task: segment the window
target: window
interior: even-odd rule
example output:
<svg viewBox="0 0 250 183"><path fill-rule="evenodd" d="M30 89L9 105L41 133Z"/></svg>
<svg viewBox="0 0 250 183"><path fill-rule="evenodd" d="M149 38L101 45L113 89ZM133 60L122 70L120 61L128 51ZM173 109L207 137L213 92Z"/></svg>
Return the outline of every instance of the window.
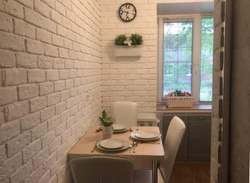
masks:
<svg viewBox="0 0 250 183"><path fill-rule="evenodd" d="M213 29L214 31L213 22L213 18L202 18L201 43L200 63L200 101L212 101L212 87L213 59Z"/></svg>
<svg viewBox="0 0 250 183"><path fill-rule="evenodd" d="M212 101L212 79L213 57L213 18L209 17L203 17L200 15L195 15L185 18L165 18L159 19L159 58L160 62L159 67L159 100L164 99L166 94L177 89L180 90L192 93L196 102Z"/></svg>

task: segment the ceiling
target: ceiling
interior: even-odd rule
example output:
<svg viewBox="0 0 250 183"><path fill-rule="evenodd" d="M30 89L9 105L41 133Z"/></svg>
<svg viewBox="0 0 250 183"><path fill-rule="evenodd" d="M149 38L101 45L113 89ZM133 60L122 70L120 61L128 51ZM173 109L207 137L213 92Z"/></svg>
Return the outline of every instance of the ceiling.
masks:
<svg viewBox="0 0 250 183"><path fill-rule="evenodd" d="M162 15L179 14L193 14L206 13L210 13L214 11L214 2L184 2L182 3L163 3L157 4L157 15Z"/></svg>

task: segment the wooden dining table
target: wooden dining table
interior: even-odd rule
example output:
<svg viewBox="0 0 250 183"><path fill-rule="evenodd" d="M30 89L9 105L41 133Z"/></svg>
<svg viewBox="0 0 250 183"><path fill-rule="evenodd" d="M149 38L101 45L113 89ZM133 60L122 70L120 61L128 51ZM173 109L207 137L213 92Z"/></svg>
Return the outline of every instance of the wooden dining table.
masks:
<svg viewBox="0 0 250 183"><path fill-rule="evenodd" d="M89 128L89 129L71 149L68 154L69 158L72 158L80 156L88 156L97 155L114 156L127 157L133 160L134 162L135 169L139 169L152 170L152 183L158 183L157 170L157 161L164 158L164 151L161 138L155 141L145 142L138 141L136 148L136 152L130 151L130 149L125 149L121 151L109 152L101 150L95 146L97 141L103 140L102 132L97 130L99 126L93 126ZM135 139L131 138L131 133L137 130L147 130L159 132L159 127L155 126L133 126L126 131L122 133L114 133L111 138L127 140L132 144Z"/></svg>

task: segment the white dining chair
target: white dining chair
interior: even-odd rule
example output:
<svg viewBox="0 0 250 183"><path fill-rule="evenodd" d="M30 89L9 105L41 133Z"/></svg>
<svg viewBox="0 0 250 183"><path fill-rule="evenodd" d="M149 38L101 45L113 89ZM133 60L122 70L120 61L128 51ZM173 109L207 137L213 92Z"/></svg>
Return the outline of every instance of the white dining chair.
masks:
<svg viewBox="0 0 250 183"><path fill-rule="evenodd" d="M75 183L132 183L133 179L133 176L134 164L132 160L128 158L124 157L101 156L83 156L81 157L77 157L70 159L70 167L72 174L74 182Z"/></svg>
<svg viewBox="0 0 250 183"><path fill-rule="evenodd" d="M128 101L116 101L112 103L112 117L115 118L116 122L116 123L121 124L128 126L136 126L137 124L137 116L138 106L136 102Z"/></svg>
<svg viewBox="0 0 250 183"><path fill-rule="evenodd" d="M175 160L178 150L185 132L186 128L185 124L184 123L179 117L175 116L174 116L170 122L165 139L164 145L164 149L165 155L163 160L159 161L159 168L165 182L166 183L168 183L172 170Z"/></svg>
<svg viewBox="0 0 250 183"><path fill-rule="evenodd" d="M159 161L158 166L160 171L158 171L158 183L168 183L169 181L172 170L178 150L185 132L186 128L185 124L184 123L179 117L175 116L171 119L165 138L164 147L164 149L165 155L163 160ZM134 179L133 183L151 183L152 181L152 171L146 170L135 170L134 175Z"/></svg>

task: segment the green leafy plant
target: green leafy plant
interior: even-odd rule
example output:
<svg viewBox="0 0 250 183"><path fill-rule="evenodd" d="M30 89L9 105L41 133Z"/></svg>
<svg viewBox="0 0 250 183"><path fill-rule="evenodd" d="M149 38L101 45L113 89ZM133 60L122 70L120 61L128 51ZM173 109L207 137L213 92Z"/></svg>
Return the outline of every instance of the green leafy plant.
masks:
<svg viewBox="0 0 250 183"><path fill-rule="evenodd" d="M109 117L106 112L105 110L102 111L102 115L103 116L99 117L100 121L101 122L103 126L110 126L115 123L115 119L113 117Z"/></svg>
<svg viewBox="0 0 250 183"><path fill-rule="evenodd" d="M132 46L142 45L143 43L143 36L137 33L133 33L135 34L131 34L129 37L124 34L121 34L117 36L116 37L114 41L115 45L122 46L127 45L129 46L134 45Z"/></svg>
<svg viewBox="0 0 250 183"><path fill-rule="evenodd" d="M117 36L116 35L115 41L115 45L126 45L125 42L128 38L127 37L125 34L121 34Z"/></svg>
<svg viewBox="0 0 250 183"><path fill-rule="evenodd" d="M143 39L142 35L141 35L137 33L133 34L130 34L132 35L128 38L132 41L131 45L136 45L134 46L138 45L142 45L143 43Z"/></svg>

